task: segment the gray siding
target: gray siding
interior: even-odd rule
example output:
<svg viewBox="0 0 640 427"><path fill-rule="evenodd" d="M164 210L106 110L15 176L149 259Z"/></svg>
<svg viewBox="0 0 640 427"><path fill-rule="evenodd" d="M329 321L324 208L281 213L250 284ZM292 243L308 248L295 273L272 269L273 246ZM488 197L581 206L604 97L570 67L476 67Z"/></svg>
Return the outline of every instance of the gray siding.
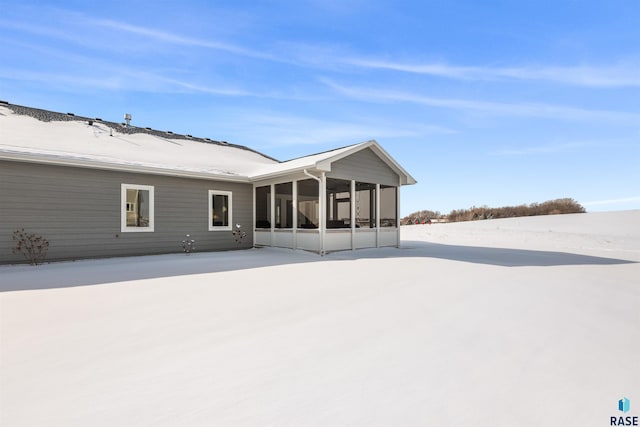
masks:
<svg viewBox="0 0 640 427"><path fill-rule="evenodd" d="M12 232L19 228L41 235L49 240L50 244L47 260L55 260L183 252L180 243L188 232L196 242L196 251L234 250L237 246L230 231L208 231L208 190L233 191L233 223L241 223L247 235L241 247L252 247L252 184L245 184L79 168L16 162L0 161L0 263L24 262L22 255L13 253ZM121 183L155 186L155 232L121 232Z"/></svg>
<svg viewBox="0 0 640 427"><path fill-rule="evenodd" d="M370 183L377 183L385 185L397 186L399 182L399 176L370 149L368 148L352 155L332 163L331 172L327 173L327 177L344 179Z"/></svg>

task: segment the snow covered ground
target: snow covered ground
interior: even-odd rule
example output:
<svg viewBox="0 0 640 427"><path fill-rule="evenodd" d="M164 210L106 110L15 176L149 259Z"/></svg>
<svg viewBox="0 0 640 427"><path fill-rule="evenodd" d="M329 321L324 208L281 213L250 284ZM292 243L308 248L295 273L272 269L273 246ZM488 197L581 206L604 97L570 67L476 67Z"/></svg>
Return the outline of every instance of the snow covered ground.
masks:
<svg viewBox="0 0 640 427"><path fill-rule="evenodd" d="M168 426L177 425L256 426L609 426L620 397L631 399L631 415L640 415L640 339L640 211L631 211L412 226L403 228L403 248L334 253L327 256L269 248L242 251L81 261L38 266L0 266L0 407L0 426Z"/></svg>

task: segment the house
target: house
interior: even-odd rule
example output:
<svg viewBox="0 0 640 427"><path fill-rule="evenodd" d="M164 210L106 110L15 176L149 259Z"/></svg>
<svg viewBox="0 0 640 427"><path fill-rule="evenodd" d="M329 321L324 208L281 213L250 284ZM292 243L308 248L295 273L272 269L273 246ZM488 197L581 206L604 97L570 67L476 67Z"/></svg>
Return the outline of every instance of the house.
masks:
<svg viewBox="0 0 640 427"><path fill-rule="evenodd" d="M181 252L180 243L188 233L194 241L197 252L260 246L273 246L319 252L399 245L400 187L417 182L376 142L370 141L283 162L243 146L131 125L14 105L2 102L0 106L0 263L22 262L20 255L13 253L12 232L21 228L47 238L50 243L47 260L57 260ZM239 223L248 235L237 244L230 232Z"/></svg>

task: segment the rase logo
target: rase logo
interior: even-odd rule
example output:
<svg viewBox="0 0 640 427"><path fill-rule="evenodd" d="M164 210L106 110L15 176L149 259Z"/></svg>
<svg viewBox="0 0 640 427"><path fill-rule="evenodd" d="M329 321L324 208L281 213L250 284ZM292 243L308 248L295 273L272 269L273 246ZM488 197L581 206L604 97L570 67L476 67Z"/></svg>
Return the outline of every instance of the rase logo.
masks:
<svg viewBox="0 0 640 427"><path fill-rule="evenodd" d="M638 416L611 416L610 419L610 426L638 426ZM624 397L618 401L618 410L624 414L630 411L630 399Z"/></svg>

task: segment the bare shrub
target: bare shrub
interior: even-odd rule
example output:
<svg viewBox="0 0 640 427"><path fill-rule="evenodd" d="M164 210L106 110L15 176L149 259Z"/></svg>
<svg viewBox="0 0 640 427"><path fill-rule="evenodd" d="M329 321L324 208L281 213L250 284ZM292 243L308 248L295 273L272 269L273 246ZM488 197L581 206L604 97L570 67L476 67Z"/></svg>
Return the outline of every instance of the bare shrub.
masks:
<svg viewBox="0 0 640 427"><path fill-rule="evenodd" d="M246 232L245 232L241 230L241 225L236 223L235 228L232 232L232 234L234 238L237 245L239 247L242 243L243 239L247 236Z"/></svg>
<svg viewBox="0 0 640 427"><path fill-rule="evenodd" d="M195 240L191 238L190 234L186 234L185 239L181 241L181 246L185 254L189 255L195 248Z"/></svg>
<svg viewBox="0 0 640 427"><path fill-rule="evenodd" d="M22 228L13 232L12 238L15 243L15 247L11 250L15 254L21 253L32 265L37 265L42 264L47 254L49 246L48 240L41 236L33 233L28 233Z"/></svg>

